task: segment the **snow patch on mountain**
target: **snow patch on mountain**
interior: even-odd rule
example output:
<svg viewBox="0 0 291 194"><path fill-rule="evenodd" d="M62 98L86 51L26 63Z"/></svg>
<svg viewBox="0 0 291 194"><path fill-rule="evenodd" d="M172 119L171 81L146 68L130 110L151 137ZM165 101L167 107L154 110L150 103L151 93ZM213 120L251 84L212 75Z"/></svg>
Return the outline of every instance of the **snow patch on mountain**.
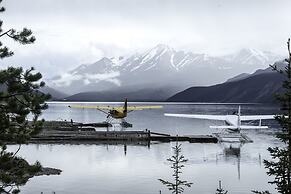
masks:
<svg viewBox="0 0 291 194"><path fill-rule="evenodd" d="M92 64L84 64L52 80L54 86L67 92L71 91L75 92L90 91L100 91L103 89L109 90L118 87L127 87L138 86L138 88L145 86L150 87L155 87L165 85L175 85L182 89L189 86L198 85L207 85L224 82L230 77L240 74L241 72L250 73L259 68L264 68L281 58L269 52L260 51L253 49L243 49L233 54L220 57L216 57L205 54L194 53L181 51L177 51L164 44L160 44L155 47L143 53L135 53L134 55L127 57L122 56L109 58L105 57Z"/></svg>
<svg viewBox="0 0 291 194"><path fill-rule="evenodd" d="M273 54L269 52L260 51L256 49L241 49L240 51L232 55L227 56L225 57L229 60L227 61L235 61L241 64L254 64L263 66L270 61L276 62L272 60L277 57ZM276 59L279 60L279 58Z"/></svg>

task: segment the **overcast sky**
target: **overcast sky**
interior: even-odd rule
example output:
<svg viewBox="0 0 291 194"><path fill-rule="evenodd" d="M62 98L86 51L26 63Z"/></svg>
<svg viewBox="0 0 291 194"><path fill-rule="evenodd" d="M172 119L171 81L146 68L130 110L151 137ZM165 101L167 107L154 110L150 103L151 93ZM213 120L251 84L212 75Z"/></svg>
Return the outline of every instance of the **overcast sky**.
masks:
<svg viewBox="0 0 291 194"><path fill-rule="evenodd" d="M7 11L0 16L4 21L4 28L8 29L12 27L20 29L25 26L32 29L38 41L34 45L26 46L20 46L7 39L1 40L15 50L15 57L1 61L2 65L13 64L20 64L26 67L33 66L46 74L53 75L73 68L83 63L92 63L104 56L108 57L122 55L127 55L134 52L140 52L161 43L167 44L175 49L215 55L220 55L234 52L242 48L253 48L270 51L280 54L285 54L287 38L291 36L291 16L290 12L291 0L3 0Z"/></svg>

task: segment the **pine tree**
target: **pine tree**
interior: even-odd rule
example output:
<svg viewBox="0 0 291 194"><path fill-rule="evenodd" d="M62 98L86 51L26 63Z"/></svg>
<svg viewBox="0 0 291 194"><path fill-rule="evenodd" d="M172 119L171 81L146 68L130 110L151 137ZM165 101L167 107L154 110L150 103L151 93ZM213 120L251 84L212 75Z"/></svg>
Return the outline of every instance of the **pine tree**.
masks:
<svg viewBox="0 0 291 194"><path fill-rule="evenodd" d="M4 31L2 27L3 26L3 22L4 21L0 20L0 38L7 37L8 37L21 44L32 44L36 40L34 36L32 36L32 31L24 27L22 31L16 31L15 29L11 29ZM0 58L4 58L12 56L14 54L8 47L4 46L2 42L0 40ZM4 12L5 10L5 8L1 6L2 0L0 0L0 13Z"/></svg>
<svg viewBox="0 0 291 194"><path fill-rule="evenodd" d="M222 188L221 181L219 181L219 186L216 191L216 194L226 194L229 192L227 191L226 191Z"/></svg>
<svg viewBox="0 0 291 194"><path fill-rule="evenodd" d="M282 113L276 116L276 120L280 123L281 128L280 132L276 136L285 146L279 147L269 147L268 150L273 160L269 161L265 160L264 162L265 166L268 170L267 175L275 177L274 181L269 182L272 184L276 184L278 192L284 194L291 194L291 171L290 173L291 167L291 134L291 61L290 42L289 38L287 42L288 54L288 58L284 60L287 64L285 68L283 69L278 68L275 64L270 66L274 69L273 70L281 74L286 78L283 82L282 86L283 88L283 92L276 95L279 102L280 102L281 106Z"/></svg>
<svg viewBox="0 0 291 194"><path fill-rule="evenodd" d="M170 182L162 179L158 179L161 183L165 185L173 194L179 194L184 192L184 187L191 187L192 183L180 179L180 174L182 173L181 169L186 166L182 165L188 161L181 153L181 144L177 144L179 143L177 141L175 147L171 147L174 151L174 153L172 157L166 160L172 163L171 169L172 168L174 172L172 175L174 178L174 182Z"/></svg>
<svg viewBox="0 0 291 194"><path fill-rule="evenodd" d="M16 155L20 148L22 143L24 143L33 135L39 132L42 126L43 120L38 119L42 111L48 107L45 101L51 97L38 91L38 90L46 84L41 81L42 75L39 73L34 73L34 69L23 70L22 68L8 67L9 68L0 71L0 193L20 193L18 186L26 183L28 179L38 172L42 168L38 162L34 165L30 165L23 159L16 156ZM35 40L31 30L25 28L21 31L16 31L15 29L3 30L3 21L0 21L0 57L1 59L12 56L14 53L7 47L3 45L2 40L6 38L12 39L21 44L32 44ZM19 144L19 149L15 152L7 152L7 148L6 143L11 142ZM28 122L28 115L32 115L32 121ZM5 8L0 6L0 12L4 12ZM2 0L0 0L0 4L1 6Z"/></svg>

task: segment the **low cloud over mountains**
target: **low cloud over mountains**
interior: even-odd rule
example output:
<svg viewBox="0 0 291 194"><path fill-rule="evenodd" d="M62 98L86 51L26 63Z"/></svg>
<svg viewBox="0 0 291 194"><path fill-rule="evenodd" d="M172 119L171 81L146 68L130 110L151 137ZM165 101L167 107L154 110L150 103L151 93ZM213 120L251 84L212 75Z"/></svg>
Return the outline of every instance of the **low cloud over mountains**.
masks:
<svg viewBox="0 0 291 194"><path fill-rule="evenodd" d="M239 52L220 57L215 57L204 54L200 54L182 51L177 51L166 45L161 44L143 53L137 53L129 57L103 58L95 63L91 64L84 64L64 74L55 77L49 80L50 86L69 94L75 94L85 92L107 92L112 93L112 91L126 93L132 93L143 89L155 91L161 90L165 91L161 98L167 98L176 92L192 86L206 86L224 82L228 79L242 73L250 73L261 68L265 68L269 65L282 58L269 52L264 52L252 49L244 49ZM151 96L154 100L155 96Z"/></svg>

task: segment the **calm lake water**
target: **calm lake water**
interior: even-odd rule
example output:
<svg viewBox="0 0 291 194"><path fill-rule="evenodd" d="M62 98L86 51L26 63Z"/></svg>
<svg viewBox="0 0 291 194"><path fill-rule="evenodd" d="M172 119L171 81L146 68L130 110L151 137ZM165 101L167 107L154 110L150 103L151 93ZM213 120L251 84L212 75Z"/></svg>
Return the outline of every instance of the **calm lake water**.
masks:
<svg viewBox="0 0 291 194"><path fill-rule="evenodd" d="M64 170L60 176L42 176L31 179L25 186L21 187L21 193L28 194L45 192L51 194L54 190L56 193L79 194L83 193L94 194L159 194L160 189L163 193L171 193L157 180L160 178L172 181L172 171L166 159L172 155L172 147L176 143L172 143L151 143L150 146L139 144L113 144L103 145L35 144L23 145L19 154L33 164L37 159L45 166L57 168ZM182 153L189 160L180 178L194 183L191 188L185 188L185 194L214 194L220 179L224 188L232 194L240 194L251 193L251 190L268 190L276 194L274 186L267 184L272 178L267 176L262 160L270 158L266 148L270 146L281 145L272 135L278 127L275 121L266 121L262 124L268 124L272 128L263 130L251 130L245 131L255 142L242 145L216 144L200 144L182 143ZM223 123L212 121L165 117L163 113L192 113L215 114L231 114L238 109L238 105L232 104L162 104L165 108L158 110L146 110L129 113L127 121L133 124L133 129L140 130L148 129L152 131L174 134L209 134L219 131L208 128L210 125ZM77 122L96 122L103 121L106 115L95 110L71 109L67 107L70 103L50 103L49 108L42 116L47 120L68 120L72 119ZM277 112L279 108L263 105L250 105L244 104L242 108L242 114L272 114ZM17 146L10 146L9 150L16 150ZM109 103L112 105L117 103Z"/></svg>

